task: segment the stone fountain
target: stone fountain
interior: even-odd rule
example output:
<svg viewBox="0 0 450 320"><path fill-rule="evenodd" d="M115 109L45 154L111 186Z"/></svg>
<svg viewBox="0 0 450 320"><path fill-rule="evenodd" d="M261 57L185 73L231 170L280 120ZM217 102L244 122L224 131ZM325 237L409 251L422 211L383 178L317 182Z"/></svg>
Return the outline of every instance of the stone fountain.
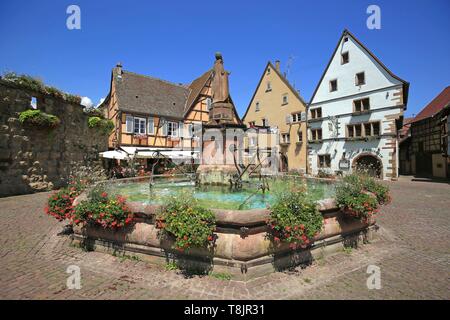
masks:
<svg viewBox="0 0 450 320"><path fill-rule="evenodd" d="M238 145L243 143L244 130L246 127L242 122L237 113L229 92L229 84L228 77L230 73L224 69L223 60L221 53L216 53L212 76L211 90L212 100L212 104L209 113L209 121L203 125L203 137L201 162L197 170L197 180L198 184L230 185L236 178L240 176L239 165L236 154L238 153Z"/></svg>

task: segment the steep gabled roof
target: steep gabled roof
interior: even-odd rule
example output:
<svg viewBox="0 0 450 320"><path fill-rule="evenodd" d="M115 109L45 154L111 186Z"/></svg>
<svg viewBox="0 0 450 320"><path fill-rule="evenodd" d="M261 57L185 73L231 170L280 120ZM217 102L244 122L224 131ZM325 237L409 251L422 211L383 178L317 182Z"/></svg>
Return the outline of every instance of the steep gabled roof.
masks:
<svg viewBox="0 0 450 320"><path fill-rule="evenodd" d="M450 86L448 86L440 93L426 106L420 111L414 119L413 122L416 122L434 116L450 104Z"/></svg>
<svg viewBox="0 0 450 320"><path fill-rule="evenodd" d="M312 95L310 100L310 104L311 104L324 77L328 70L333 58L336 54L337 50L339 49L339 45L344 37L345 36L349 36L367 52L387 73L395 79L403 83L404 90L403 91L403 98L405 109L407 104L409 87L409 82L402 79L396 75L381 62L366 46L349 31L345 28L338 42L322 75Z"/></svg>
<svg viewBox="0 0 450 320"><path fill-rule="evenodd" d="M273 65L269 60L261 76L257 86L256 87L245 113L242 119L246 119L245 118L249 110L257 92L263 80L266 73L266 70L270 67L280 78L283 82L300 101L306 106L307 104L303 99L298 92L289 82L280 72L277 68L273 66Z"/></svg>
<svg viewBox="0 0 450 320"><path fill-rule="evenodd" d="M190 93L187 99L184 110L184 115L186 115L190 110L193 104L195 104L197 98L208 81L211 77L212 73L212 69L210 69L198 78L192 81L189 85Z"/></svg>
<svg viewBox="0 0 450 320"><path fill-rule="evenodd" d="M122 70L121 75L118 68L113 68L113 81L115 81L115 86L119 109L140 113L149 114L156 114L162 116L178 118L182 118L185 105L190 89L185 86L173 83L163 80Z"/></svg>

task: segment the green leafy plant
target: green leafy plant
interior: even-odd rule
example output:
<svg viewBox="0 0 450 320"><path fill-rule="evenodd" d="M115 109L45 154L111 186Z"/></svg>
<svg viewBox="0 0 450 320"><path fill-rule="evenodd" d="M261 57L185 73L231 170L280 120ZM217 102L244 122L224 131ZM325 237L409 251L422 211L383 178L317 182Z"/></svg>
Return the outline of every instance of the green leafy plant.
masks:
<svg viewBox="0 0 450 320"><path fill-rule="evenodd" d="M320 178L329 179L334 178L334 175L323 170L319 170L317 174L317 177Z"/></svg>
<svg viewBox="0 0 450 320"><path fill-rule="evenodd" d="M351 254L353 250L354 249L350 246L346 246L343 248L343 252L347 254Z"/></svg>
<svg viewBox="0 0 450 320"><path fill-rule="evenodd" d="M110 120L99 118L101 117L96 116L92 116L88 118L88 126L91 128L98 128L102 134L109 134L114 128L114 122Z"/></svg>
<svg viewBox="0 0 450 320"><path fill-rule="evenodd" d="M180 193L174 196L170 196L164 200L163 207L157 215L156 227L175 238L175 249L184 250L194 247L208 247L214 239L213 233L215 229L215 216L212 211L200 206L195 198L189 193Z"/></svg>
<svg viewBox="0 0 450 320"><path fill-rule="evenodd" d="M360 177L363 189L367 190L369 192L373 193L377 198L378 203L381 204L385 204L390 203L391 199L389 192L389 187L377 181L372 177L368 176L362 176Z"/></svg>
<svg viewBox="0 0 450 320"><path fill-rule="evenodd" d="M228 281L232 279L232 275L228 273L222 272L210 272L209 275L210 276L219 280Z"/></svg>
<svg viewBox="0 0 450 320"><path fill-rule="evenodd" d="M58 126L60 122L59 118L53 115L47 114L43 112L40 110L29 109L29 110L24 111L19 114L19 121L23 124L33 125L43 127L50 127L52 128Z"/></svg>
<svg viewBox="0 0 450 320"><path fill-rule="evenodd" d="M169 262L165 265L165 269L168 271L173 271L178 269L178 266L176 262L172 261L173 262Z"/></svg>
<svg viewBox="0 0 450 320"><path fill-rule="evenodd" d="M73 215L73 222L76 224L85 223L97 225L107 228L114 229L121 228L131 223L135 217L126 205L126 199L119 195L115 196L110 196L106 191L102 191L98 196L90 197L75 207Z"/></svg>
<svg viewBox="0 0 450 320"><path fill-rule="evenodd" d="M323 225L323 218L315 203L306 192L305 187L301 186L287 191L283 191L276 195L276 199L275 203L271 208L270 216L267 222L271 231L268 236L276 243L287 242L293 250L298 247L306 247L313 241L313 237L320 233Z"/></svg>
<svg viewBox="0 0 450 320"><path fill-rule="evenodd" d="M336 202L341 209L346 215L368 222L372 216L378 212L380 202L381 203L385 203L385 199L389 199L388 188L366 175L357 173L353 173L349 175L346 175L338 185L336 189Z"/></svg>
<svg viewBox="0 0 450 320"><path fill-rule="evenodd" d="M47 205L44 209L46 213L56 218L57 220L62 221L66 219L72 219L74 210L73 203L74 199L85 189L85 185L73 179L70 179L68 187L62 189L53 194L48 198Z"/></svg>

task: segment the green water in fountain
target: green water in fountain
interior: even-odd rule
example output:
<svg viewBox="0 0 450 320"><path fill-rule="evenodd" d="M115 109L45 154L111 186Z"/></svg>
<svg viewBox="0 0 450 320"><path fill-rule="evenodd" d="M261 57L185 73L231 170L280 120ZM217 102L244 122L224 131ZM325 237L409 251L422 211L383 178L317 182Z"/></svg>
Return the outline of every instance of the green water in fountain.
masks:
<svg viewBox="0 0 450 320"><path fill-rule="evenodd" d="M335 186L331 183L317 180L288 177L281 178L268 178L270 190L263 193L258 187L260 181L256 179L252 179L249 183L245 183L241 190L232 190L227 186L195 186L193 182L187 181L180 181L180 179L155 179L154 185L150 190L148 182L140 182L114 183L107 186L108 192L126 197L128 201L133 201L142 202L148 204L161 204L166 196L173 195L179 192L187 191L192 192L194 196L202 206L209 208L241 210L248 209L266 208L272 204L275 200L277 192L282 192L290 188L305 185L306 191L315 200L333 197L335 193Z"/></svg>

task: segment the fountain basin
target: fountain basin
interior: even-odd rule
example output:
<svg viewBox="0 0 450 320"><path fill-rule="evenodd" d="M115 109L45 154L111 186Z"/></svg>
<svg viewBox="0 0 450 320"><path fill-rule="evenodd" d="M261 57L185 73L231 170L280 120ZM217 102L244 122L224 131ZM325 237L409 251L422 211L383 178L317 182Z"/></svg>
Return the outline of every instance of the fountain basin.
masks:
<svg viewBox="0 0 450 320"><path fill-rule="evenodd" d="M73 241L83 244L97 250L118 254L136 255L143 259L154 263L163 264L174 260L183 266L199 270L230 273L236 280L246 280L301 263L309 263L313 258L341 250L345 244L356 246L372 238L372 230L376 229L375 220L365 223L354 219L345 217L336 205L333 198L318 200L317 205L324 218L324 226L320 234L315 237L312 245L304 249L293 250L286 244L277 245L271 242L267 236L268 229L266 221L270 214L270 210L266 208L260 208L241 210L211 208L216 217L216 238L213 249L193 248L186 252L179 252L173 248L174 241L170 239L163 239L157 235L159 231L155 225L155 216L161 204L138 201L128 201L127 206L136 214L136 223L126 228L114 231L95 226L74 227ZM84 199L86 195L82 194L75 201L75 205ZM121 182L134 183L135 179Z"/></svg>

